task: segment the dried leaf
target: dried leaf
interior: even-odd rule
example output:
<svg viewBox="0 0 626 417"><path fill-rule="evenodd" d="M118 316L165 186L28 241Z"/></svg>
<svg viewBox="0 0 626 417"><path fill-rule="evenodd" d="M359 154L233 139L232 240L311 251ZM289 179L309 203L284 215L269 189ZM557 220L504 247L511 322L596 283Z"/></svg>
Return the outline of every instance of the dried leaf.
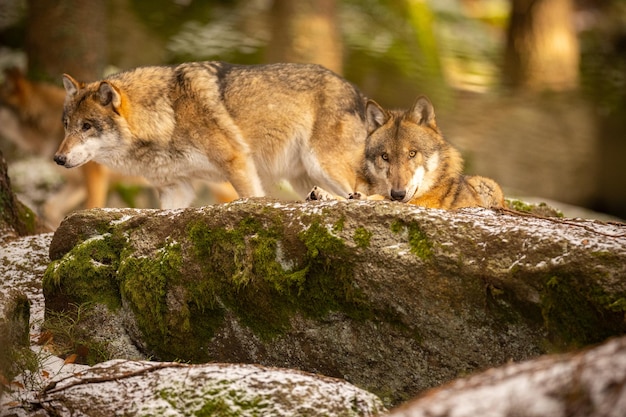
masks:
<svg viewBox="0 0 626 417"><path fill-rule="evenodd" d="M12 381L11 384L21 389L23 389L26 387L23 384L17 381Z"/></svg>
<svg viewBox="0 0 626 417"><path fill-rule="evenodd" d="M43 345L49 342L53 339L53 334L49 331L43 331L39 336L37 340L37 344L39 345Z"/></svg>
<svg viewBox="0 0 626 417"><path fill-rule="evenodd" d="M74 353L70 355L64 360L65 365L66 364L70 364L75 363L78 357L78 354Z"/></svg>

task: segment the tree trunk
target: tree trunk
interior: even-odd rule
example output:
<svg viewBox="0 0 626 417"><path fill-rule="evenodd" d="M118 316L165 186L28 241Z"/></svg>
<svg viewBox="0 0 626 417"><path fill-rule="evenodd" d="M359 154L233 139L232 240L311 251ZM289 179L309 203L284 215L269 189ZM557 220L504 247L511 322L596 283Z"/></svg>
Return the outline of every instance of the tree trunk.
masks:
<svg viewBox="0 0 626 417"><path fill-rule="evenodd" d="M571 0L513 0L511 15L508 28L504 68L504 83L516 89L567 91L577 88L579 81L579 45L573 25L573 6Z"/></svg>
<svg viewBox="0 0 626 417"><path fill-rule="evenodd" d="M7 172L7 163L0 149L0 242L8 241L19 236L25 236L44 231L46 230L36 217L33 212L21 203L12 191L10 179Z"/></svg>
<svg viewBox="0 0 626 417"><path fill-rule="evenodd" d="M342 46L341 35L337 25L337 0L275 0L271 12L271 26L272 34L267 53L267 61L274 62L318 63L338 73L342 73Z"/></svg>
<svg viewBox="0 0 626 417"><path fill-rule="evenodd" d="M52 81L59 84L61 75L67 73L82 81L92 81L102 77L107 60L107 2L92 0L87 1L75 0L28 0L29 13L27 25L26 48L29 64L29 74L31 78Z"/></svg>

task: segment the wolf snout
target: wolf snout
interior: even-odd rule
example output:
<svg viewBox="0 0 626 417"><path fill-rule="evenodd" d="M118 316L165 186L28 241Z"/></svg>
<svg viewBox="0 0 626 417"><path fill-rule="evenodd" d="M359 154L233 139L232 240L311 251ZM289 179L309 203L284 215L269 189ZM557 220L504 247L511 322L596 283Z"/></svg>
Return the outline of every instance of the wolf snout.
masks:
<svg viewBox="0 0 626 417"><path fill-rule="evenodd" d="M67 162L67 156L59 154L55 154L54 159L54 160L57 164L61 166L65 166Z"/></svg>
<svg viewBox="0 0 626 417"><path fill-rule="evenodd" d="M406 196L406 190L398 190L392 189L391 192L391 196L392 200L398 201L402 201Z"/></svg>

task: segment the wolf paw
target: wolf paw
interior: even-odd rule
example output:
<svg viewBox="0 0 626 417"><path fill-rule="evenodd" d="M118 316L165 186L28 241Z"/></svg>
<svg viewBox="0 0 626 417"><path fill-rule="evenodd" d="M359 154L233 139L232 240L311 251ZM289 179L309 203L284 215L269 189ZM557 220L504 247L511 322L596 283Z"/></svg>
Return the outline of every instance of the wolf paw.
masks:
<svg viewBox="0 0 626 417"><path fill-rule="evenodd" d="M349 200L361 200L362 198L362 194L359 192L352 192L354 193L350 193L348 197Z"/></svg>
<svg viewBox="0 0 626 417"><path fill-rule="evenodd" d="M333 195L317 186L314 186L311 192L307 195L306 200L307 201L317 201L334 200L335 198Z"/></svg>

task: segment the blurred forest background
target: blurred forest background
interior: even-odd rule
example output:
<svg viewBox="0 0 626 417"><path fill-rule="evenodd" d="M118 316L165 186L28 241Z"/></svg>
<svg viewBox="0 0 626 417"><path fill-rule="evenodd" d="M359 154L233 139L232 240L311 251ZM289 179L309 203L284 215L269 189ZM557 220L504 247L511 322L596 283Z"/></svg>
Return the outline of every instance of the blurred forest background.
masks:
<svg viewBox="0 0 626 417"><path fill-rule="evenodd" d="M417 96L425 93L433 101L443 134L463 152L467 172L490 176L501 183L507 195L557 200L626 218L626 0L195 0L0 0L0 67L20 66L32 79L61 85L60 77L65 71L80 80L91 81L111 72L142 65L168 64L192 60L219 60L248 64L284 61L320 63L336 71L360 87L365 94L387 107L409 107ZM0 147L8 160L21 152L6 140L0 139Z"/></svg>

